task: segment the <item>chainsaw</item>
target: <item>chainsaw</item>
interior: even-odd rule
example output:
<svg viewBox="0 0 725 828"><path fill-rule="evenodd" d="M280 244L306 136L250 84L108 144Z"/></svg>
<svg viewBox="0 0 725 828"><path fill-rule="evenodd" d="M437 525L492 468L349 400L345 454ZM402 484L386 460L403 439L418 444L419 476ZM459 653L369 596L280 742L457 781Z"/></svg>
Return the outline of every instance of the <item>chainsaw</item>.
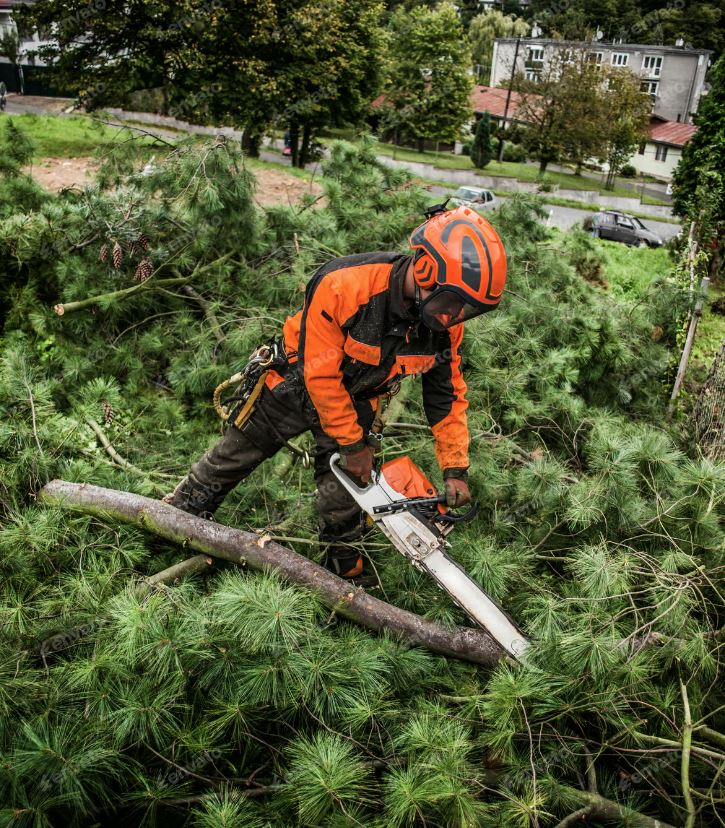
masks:
<svg viewBox="0 0 725 828"><path fill-rule="evenodd" d="M438 494L432 484L408 456L402 456L387 462L372 472L371 483L362 489L347 475L339 464L340 454L334 454L330 462L333 473L362 509L398 550L412 562L413 566L431 576L437 583L470 618L488 632L506 653L519 659L529 645L522 632L500 607L485 593L445 551L450 545L446 539L457 523L464 523L474 519L480 503L475 503L464 513L458 514L445 509L445 495Z"/></svg>

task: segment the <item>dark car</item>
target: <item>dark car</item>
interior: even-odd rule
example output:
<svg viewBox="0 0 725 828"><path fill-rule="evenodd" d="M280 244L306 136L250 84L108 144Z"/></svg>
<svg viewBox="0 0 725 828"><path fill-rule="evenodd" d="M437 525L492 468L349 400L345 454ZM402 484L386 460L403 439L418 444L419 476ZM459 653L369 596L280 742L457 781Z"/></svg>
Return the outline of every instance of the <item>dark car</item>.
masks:
<svg viewBox="0 0 725 828"><path fill-rule="evenodd" d="M624 243L631 246L659 248L663 243L662 237L647 228L637 217L615 211L600 211L585 219L584 226L593 236Z"/></svg>

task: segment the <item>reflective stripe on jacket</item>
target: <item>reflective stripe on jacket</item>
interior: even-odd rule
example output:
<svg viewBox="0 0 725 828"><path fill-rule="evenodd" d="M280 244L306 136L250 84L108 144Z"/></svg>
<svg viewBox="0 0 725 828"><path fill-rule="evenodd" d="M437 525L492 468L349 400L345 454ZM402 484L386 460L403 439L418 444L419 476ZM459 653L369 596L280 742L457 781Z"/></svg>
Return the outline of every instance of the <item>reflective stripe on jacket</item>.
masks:
<svg viewBox="0 0 725 828"><path fill-rule="evenodd" d="M365 438L351 399L368 399L385 393L389 385L407 376L422 374L424 410L435 438L437 459L442 469L464 469L468 467L468 443L466 387L461 371L459 349L463 334L463 324L442 333L434 333L411 316L403 298L403 284L410 257L395 253L375 252L334 259L319 269L307 284L303 309L287 319L283 327L286 351L292 361L298 361L308 393L324 431L341 445L351 445Z"/></svg>

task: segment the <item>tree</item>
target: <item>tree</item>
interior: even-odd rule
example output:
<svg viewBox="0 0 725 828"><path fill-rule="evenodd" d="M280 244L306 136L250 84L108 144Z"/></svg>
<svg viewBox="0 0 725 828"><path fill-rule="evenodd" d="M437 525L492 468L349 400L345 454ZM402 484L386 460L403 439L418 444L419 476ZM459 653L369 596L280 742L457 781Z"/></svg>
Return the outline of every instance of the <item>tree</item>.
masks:
<svg viewBox="0 0 725 828"><path fill-rule="evenodd" d="M246 148L256 155L262 135L274 125L289 129L293 137L293 159L296 166L305 166L316 131L323 127L360 123L379 87L381 31L378 21L383 8L380 0L364 0L353 5L337 0L319 2L286 0L251 3L246 0L212 0L208 3L187 2L142 4L130 15L124 3L99 3L73 11L71 0L44 0L23 11L36 26L57 26L58 41L41 50L60 86L78 89L88 107L109 103L121 104L132 91L154 87L163 89L164 112L192 122L239 126L244 129ZM123 55L123 59L109 59L108 55Z"/></svg>
<svg viewBox="0 0 725 828"><path fill-rule="evenodd" d="M493 151L491 139L491 125L489 113L485 112L478 121L471 149L471 159L475 167L482 169L486 167L493 157Z"/></svg>
<svg viewBox="0 0 725 828"><path fill-rule="evenodd" d="M303 166L309 161L315 134L323 127L361 126L368 112L370 102L378 94L381 82L381 58L383 38L380 22L383 7L380 0L363 0L354 4L341 0L326 0L326 2L309 2L294 18L299 24L288 51L289 58L283 65L280 88L288 90L285 98L279 101L279 121L290 130L293 164Z"/></svg>
<svg viewBox="0 0 725 828"><path fill-rule="evenodd" d="M696 224L698 245L708 256L711 276L718 274L722 266L723 254L723 231L725 224L725 179L723 175L725 168L725 55L719 58L709 73L710 91L701 101L695 120L697 131L684 148L673 178L673 208L678 215Z"/></svg>
<svg viewBox="0 0 725 828"><path fill-rule="evenodd" d="M617 38L626 43L673 44L679 37L699 48L712 49L719 53L725 46L725 3L721 0L702 3L695 0L640 2L633 0L593 4L584 0L570 0L560 3L552 3L548 0L532 0L527 12L531 19L536 20L548 36L571 40L590 40L599 29L608 41Z"/></svg>
<svg viewBox="0 0 725 828"><path fill-rule="evenodd" d="M418 7L409 12L398 8L391 17L388 44L389 60L383 128L394 131L397 137L407 140L415 140L422 151L424 140L453 142L458 139L462 128L471 118L470 94L472 83L469 71L470 57L460 22L453 4L443 3L435 9Z"/></svg>
<svg viewBox="0 0 725 828"><path fill-rule="evenodd" d="M5 31L0 38L0 55L7 57L12 66L16 81L18 84L18 90L22 95L24 91L22 77L22 70L19 71L20 43L19 37L16 30L12 29L9 31Z"/></svg>
<svg viewBox="0 0 725 828"><path fill-rule="evenodd" d="M605 158L608 164L608 172L605 187L613 190L616 175L632 156L640 143L647 139L651 107L651 101L647 93L642 91L640 79L628 70L611 68L606 74L607 88L603 95L609 117L606 133L607 145Z"/></svg>
<svg viewBox="0 0 725 828"><path fill-rule="evenodd" d="M538 159L540 173L544 173L549 163L557 160L574 162L578 167L589 157L596 156L604 149L606 125L609 115L603 103L602 87L603 81L602 74L588 58L585 50L572 49L557 51L547 63L535 81L528 81L520 74L514 78L514 88L519 94L520 102L517 108L516 118L528 124L524 138L530 157Z"/></svg>
<svg viewBox="0 0 725 828"><path fill-rule="evenodd" d="M639 81L630 71L597 66L584 49L559 50L548 62L536 81L527 81L519 74L514 80L514 88L519 92L520 102L517 108L517 118L529 124L524 138L530 155L538 159L540 172L544 172L549 163L556 160L573 163L578 169L589 159L598 158L609 162L612 180L646 134L650 105L647 95L641 92Z"/></svg>
<svg viewBox="0 0 725 828"><path fill-rule="evenodd" d="M506 15L498 10L490 10L474 17L471 21L468 33L468 38L471 46L472 60L478 82L487 85L489 81L492 60L493 46L495 38L525 36L529 34L530 26L526 21L513 15Z"/></svg>
<svg viewBox="0 0 725 828"><path fill-rule="evenodd" d="M53 31L53 39L37 50L50 69L52 82L59 88L75 91L89 109L109 104L121 105L132 91L161 87L164 101L164 113L169 111L174 93L182 97L200 86L198 78L187 73L180 57L185 44L193 39L197 26L203 26L219 0L215 0L201 11L194 0L179 2L160 0L153 3L134 3L131 8L120 0L90 2L81 6L74 0L41 0L18 9L18 19L25 27Z"/></svg>

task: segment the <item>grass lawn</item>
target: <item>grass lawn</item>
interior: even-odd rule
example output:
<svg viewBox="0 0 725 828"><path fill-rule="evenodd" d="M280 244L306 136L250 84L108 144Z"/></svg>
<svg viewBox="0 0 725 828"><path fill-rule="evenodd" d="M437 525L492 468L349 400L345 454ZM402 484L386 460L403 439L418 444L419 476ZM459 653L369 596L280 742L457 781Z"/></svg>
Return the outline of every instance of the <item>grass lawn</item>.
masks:
<svg viewBox="0 0 725 828"><path fill-rule="evenodd" d="M609 283L612 293L632 299L644 295L655 278L671 276L673 264L668 251L664 248L651 249L647 248L633 248L617 242L595 239L599 254L603 260L603 278Z"/></svg>
<svg viewBox="0 0 725 828"><path fill-rule="evenodd" d="M703 312L694 341L691 356L692 376L700 381L704 380L715 356L725 340L725 316L713 312L711 305L717 299L725 296L725 285L710 285L703 308Z"/></svg>
<svg viewBox="0 0 725 828"><path fill-rule="evenodd" d="M110 144L120 139L121 135L125 138L129 133L121 128L109 127L99 123L88 116L65 116L26 114L17 115L0 114L0 129L6 119L10 119L26 133L36 146L35 158L57 157L72 158L92 155L98 147Z"/></svg>
<svg viewBox="0 0 725 828"><path fill-rule="evenodd" d="M603 276L607 281L613 294L625 296L629 299L636 299L644 295L654 278L671 275L672 271L672 262L666 249L648 249L630 248L615 242L597 240L598 250L604 261ZM704 379L715 356L725 339L725 316L713 312L711 305L717 299L725 295L725 285L710 285L703 308L703 312L694 341L687 373L687 387L696 389Z"/></svg>
<svg viewBox="0 0 725 828"><path fill-rule="evenodd" d="M377 152L401 160L429 164L440 169L450 169L476 172L469 157L445 152L435 152L427 151L420 153L411 149L398 147L378 141ZM553 171L545 173L545 180L562 188L587 191L596 190L604 194L628 197L637 196L630 190L616 188L612 191L606 191L596 179ZM515 178L520 181L536 183L541 178L537 165L521 162L498 162L493 160L480 173L484 175ZM648 203L665 203L649 197Z"/></svg>

